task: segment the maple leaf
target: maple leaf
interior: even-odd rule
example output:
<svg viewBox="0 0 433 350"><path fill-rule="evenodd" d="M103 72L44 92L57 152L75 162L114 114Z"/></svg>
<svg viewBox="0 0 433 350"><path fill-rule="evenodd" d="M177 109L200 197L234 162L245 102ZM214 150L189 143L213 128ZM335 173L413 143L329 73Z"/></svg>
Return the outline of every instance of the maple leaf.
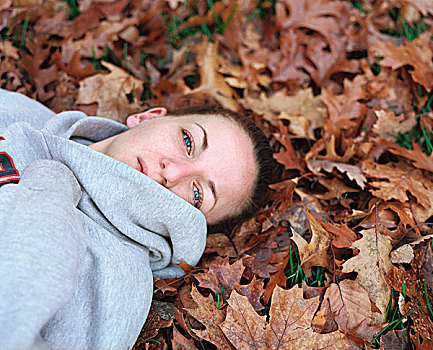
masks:
<svg viewBox="0 0 433 350"><path fill-rule="evenodd" d="M97 116L103 116L121 122L123 122L128 115L135 113L143 109L145 107L138 101L143 90L143 82L135 78L122 69L104 61L102 65L110 70L110 74L100 74L89 77L81 81L78 93L77 104L87 104L98 103ZM127 95L133 93L134 99L133 103L129 102Z"/></svg>
<svg viewBox="0 0 433 350"><path fill-rule="evenodd" d="M206 330L193 330L194 333L201 338L205 339L217 346L218 349L233 349L230 343L225 336L220 328L221 324L225 318L226 311L217 308L217 304L213 299L211 295L207 298L202 296L197 290L197 288L193 286L191 291L191 295L195 302L197 303L198 307L193 309L191 308L186 308L187 312L205 326Z"/></svg>
<svg viewBox="0 0 433 350"><path fill-rule="evenodd" d="M203 101L208 97L213 98L225 108L240 112L240 107L232 98L235 94L231 87L226 83L224 79L218 72L218 47L217 43L211 43L205 38L201 43L197 45L195 50L196 54L196 61L199 66L199 70L201 81L199 86L191 90L185 83L183 79L178 79L177 84L178 88L182 93L191 98L196 98Z"/></svg>
<svg viewBox="0 0 433 350"><path fill-rule="evenodd" d="M433 183L424 176L421 170L413 168L402 163L394 163L380 164L376 163L370 158L362 162L362 171L367 175L373 178L379 179L381 181L373 181L369 184L378 189L369 191L375 196L385 200L396 199L403 203L409 200L406 192L408 191L417 198L418 203L425 208L429 208L430 203L430 199L433 195Z"/></svg>
<svg viewBox="0 0 433 350"><path fill-rule="evenodd" d="M380 312L373 312L372 317L372 324L384 323L386 319L386 310L389 300L391 289L386 280L386 276L391 272L392 266L389 256L391 249L391 238L381 233L381 225L379 227L361 231L363 237L359 240L352 243L352 247L360 251L358 255L351 258L343 264L342 272L347 272L356 271L358 274L357 280L362 287L366 290L372 302L376 305Z"/></svg>
<svg viewBox="0 0 433 350"><path fill-rule="evenodd" d="M216 295L221 294L223 299L227 299L233 290L236 290L243 295L247 296L256 309L260 310L264 307L260 302L260 298L263 293L263 281L253 278L250 284L246 285L239 284L246 266L244 266L242 260L237 260L234 264L230 265L228 257L224 259L219 257L209 266L209 272L197 274L194 276L199 282L199 286L211 289Z"/></svg>
<svg viewBox="0 0 433 350"><path fill-rule="evenodd" d="M319 296L306 300L302 298L302 288L294 288L290 290L285 290L277 286L274 291L269 314L269 323L265 322L267 317L258 315L245 297L233 291L228 301L229 305L226 319L221 325L221 329L236 349L297 349L302 348L319 349L348 349L349 346L342 333L337 332L326 334L315 333L311 326L311 321L319 303Z"/></svg>
<svg viewBox="0 0 433 350"><path fill-rule="evenodd" d="M298 248L301 264L303 271L307 277L311 277L311 266L321 266L326 268L330 271L333 271L332 256L329 248L332 240L332 238L329 233L325 230L307 210L307 214L312 233L312 237L310 243L309 243L293 229L292 230L293 235L292 239L296 244Z"/></svg>
<svg viewBox="0 0 433 350"><path fill-rule="evenodd" d="M427 32L421 35L413 41L405 41L399 46L397 46L391 42L387 41L380 41L375 44L372 49L373 52L378 53L383 57L380 61L381 65L395 70L406 65L412 66L415 69L408 71L414 81L421 84L429 93L433 88L433 53L428 44L431 34Z"/></svg>
<svg viewBox="0 0 433 350"><path fill-rule="evenodd" d="M173 331L172 348L176 350L189 350L196 349L194 342L195 341L191 338L189 339L182 335L182 333L176 328L178 327L173 327Z"/></svg>

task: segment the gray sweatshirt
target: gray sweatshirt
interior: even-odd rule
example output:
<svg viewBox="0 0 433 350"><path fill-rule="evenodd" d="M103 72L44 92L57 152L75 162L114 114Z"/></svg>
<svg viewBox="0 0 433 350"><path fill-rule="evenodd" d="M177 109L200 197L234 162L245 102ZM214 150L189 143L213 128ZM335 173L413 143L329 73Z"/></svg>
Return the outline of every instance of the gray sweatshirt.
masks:
<svg viewBox="0 0 433 350"><path fill-rule="evenodd" d="M85 146L127 130L124 125L104 118L88 117L83 112L65 112L57 115L37 102L19 94L0 90L0 349L128 349L132 347L147 316L151 303L153 288L152 276L166 278L183 276L183 272L176 264L183 260L194 266L200 258L205 246L206 222L202 213L191 205L154 181L131 167Z"/></svg>

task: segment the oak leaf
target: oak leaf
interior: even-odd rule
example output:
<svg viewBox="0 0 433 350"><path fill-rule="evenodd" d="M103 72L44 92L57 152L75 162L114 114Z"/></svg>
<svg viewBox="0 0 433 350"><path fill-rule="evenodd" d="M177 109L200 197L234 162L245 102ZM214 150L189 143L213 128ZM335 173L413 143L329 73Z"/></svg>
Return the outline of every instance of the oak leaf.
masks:
<svg viewBox="0 0 433 350"><path fill-rule="evenodd" d="M359 238L357 234L345 224L343 223L339 226L336 225L329 222L324 222L326 223L321 223L324 229L328 232L333 236L332 245L338 248L350 247L353 242Z"/></svg>
<svg viewBox="0 0 433 350"><path fill-rule="evenodd" d="M352 120L357 120L364 117L367 110L366 105L358 101L365 98L367 95L365 91L366 78L362 75L358 75L351 81L344 79L344 94L336 94L330 89L322 89L321 99L325 104L327 108L330 120L338 127L344 129L349 129L357 124Z"/></svg>
<svg viewBox="0 0 433 350"><path fill-rule="evenodd" d="M390 110L376 110L375 113L378 119L372 128L375 133L384 139L388 141L395 141L395 136L400 133L402 134L409 131L416 126L417 122L414 113L410 113L407 117L403 114L396 116L394 112Z"/></svg>
<svg viewBox="0 0 433 350"><path fill-rule="evenodd" d="M276 152L273 156L276 161L284 165L286 170L295 169L299 170L303 174L305 171L301 164L301 162L296 153L291 140L292 139L288 133L287 129L282 122L279 122L279 127L280 133L274 134L277 140L283 145L284 149L281 149L277 154Z"/></svg>
<svg viewBox="0 0 433 350"><path fill-rule="evenodd" d="M98 103L97 115L106 117L116 121L123 122L127 116L139 111L144 108L139 99L143 89L143 82L135 78L122 69L104 61L103 66L109 69L111 73L105 74L100 74L89 77L81 81L78 93L77 104L87 104ZM132 103L129 102L127 94L133 94L134 99Z"/></svg>
<svg viewBox="0 0 433 350"><path fill-rule="evenodd" d="M408 2L412 4L417 8L419 9L423 16L427 16L428 13L433 14L433 3L429 0L405 0Z"/></svg>
<svg viewBox="0 0 433 350"><path fill-rule="evenodd" d="M325 318L331 313L337 324L347 332L356 329L365 320L369 324L372 319L371 303L367 292L357 281L347 280L343 280L338 284L332 283L325 292L324 299L321 310L324 314Z"/></svg>
<svg viewBox="0 0 433 350"><path fill-rule="evenodd" d="M346 173L350 180L354 180L360 188L364 190L367 180L363 174L360 167L358 165L354 165L337 162L333 162L326 160L308 160L307 163L309 168L314 172L319 173L322 169L327 172L331 173L334 167L342 173Z"/></svg>
<svg viewBox="0 0 433 350"><path fill-rule="evenodd" d="M337 1L319 0L284 0L286 1L277 2L275 7L276 17L276 24L281 28L285 30L289 28L305 28L316 31L326 37L330 42L330 34L338 32L339 28L338 23L342 20L336 17L346 15L348 12L348 8L346 4Z"/></svg>
<svg viewBox="0 0 433 350"><path fill-rule="evenodd" d="M343 264L342 272L349 272L356 271L358 274L357 280L362 287L368 292L371 301L376 305L380 312L373 312L372 317L372 324L384 323L386 319L386 311L391 291L391 287L387 284L386 276L391 272L392 266L389 256L391 249L391 238L381 233L381 225L379 227L361 231L362 238L352 243L352 247L360 251L358 255L351 258Z"/></svg>
<svg viewBox="0 0 433 350"><path fill-rule="evenodd" d="M290 290L285 290L277 286L274 291L269 314L269 323L266 322L266 317L257 314L246 298L234 291L228 300L229 306L226 319L221 325L221 329L236 349L297 349L301 348L316 349L349 349L348 344L341 333L337 332L326 334L315 333L311 326L311 321L319 303L319 297L306 300L302 297L302 288L294 288Z"/></svg>
<svg viewBox="0 0 433 350"><path fill-rule="evenodd" d="M368 176L378 180L371 181L370 185L375 188L369 191L375 196L381 198L387 201L392 199L396 199L403 203L410 200L407 195L407 191L416 197L418 203L425 208L429 208L430 204L430 199L433 195L433 183L424 176L421 170L413 168L402 163L394 163L380 164L376 163L370 158L362 162L362 171Z"/></svg>
<svg viewBox="0 0 433 350"><path fill-rule="evenodd" d="M385 145L390 148L389 151L393 153L414 161L411 163L417 168L433 172L433 152L429 157L426 153L422 152L421 148L416 142L412 142L413 151L408 149L400 146L392 142L385 140L377 139L377 143Z"/></svg>
<svg viewBox="0 0 433 350"><path fill-rule="evenodd" d="M311 266L321 266L326 268L330 271L333 271L332 255L330 251L330 245L332 241L332 237L316 220L307 210L307 214L312 233L312 237L310 243L309 243L300 235L292 229L293 234L292 239L296 244L298 248L302 270L308 278L311 276Z"/></svg>
<svg viewBox="0 0 433 350"><path fill-rule="evenodd" d="M232 98L235 94L231 87L226 83L222 75L218 74L218 47L217 43L211 43L205 38L200 44L196 45L195 51L196 53L196 61L199 66L199 70L201 81L199 86L193 89L189 88L186 84L183 79L177 79L177 85L179 90L188 97L197 99L203 101L207 98L213 98L225 108L239 112L241 108Z"/></svg>
<svg viewBox="0 0 433 350"><path fill-rule="evenodd" d="M309 72L312 78L319 87L323 87L324 83L329 83L329 78L335 73L342 72L357 73L359 70L359 65L357 61L347 59L347 43L350 39L346 37L341 37L341 35L331 34L329 38L329 44L317 36L311 38L306 49L306 55L313 65L309 64L305 65L305 69Z"/></svg>
<svg viewBox="0 0 433 350"><path fill-rule="evenodd" d="M394 70L409 65L414 69L409 71L409 73L414 81L421 84L429 93L433 88L433 61L432 63L433 54L432 50L428 44L431 34L427 32L412 41L405 41L399 46L397 46L391 42L387 41L379 41L373 46L372 50L383 57L380 61L380 64L385 67L389 67Z"/></svg>

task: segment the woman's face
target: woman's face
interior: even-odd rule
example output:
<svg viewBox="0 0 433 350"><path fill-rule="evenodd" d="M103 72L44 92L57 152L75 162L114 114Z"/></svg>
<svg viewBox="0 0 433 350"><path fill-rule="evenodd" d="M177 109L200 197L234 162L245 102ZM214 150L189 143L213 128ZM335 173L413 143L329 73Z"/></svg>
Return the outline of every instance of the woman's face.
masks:
<svg viewBox="0 0 433 350"><path fill-rule="evenodd" d="M125 132L94 144L91 147L128 165L143 173L201 210L204 214L209 225L240 211L249 195L257 173L252 144L248 136L232 120L219 116L203 116L199 115L179 116L163 116L167 112L162 108L156 108L127 118L127 125L131 128Z"/></svg>

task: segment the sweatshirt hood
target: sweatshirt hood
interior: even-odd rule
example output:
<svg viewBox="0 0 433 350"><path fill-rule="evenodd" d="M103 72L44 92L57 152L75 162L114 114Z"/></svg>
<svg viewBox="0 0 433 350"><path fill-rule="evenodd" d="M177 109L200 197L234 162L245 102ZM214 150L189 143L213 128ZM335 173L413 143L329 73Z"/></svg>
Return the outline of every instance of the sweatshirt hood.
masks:
<svg viewBox="0 0 433 350"><path fill-rule="evenodd" d="M61 161L70 168L83 188L84 195L78 206L85 214L103 226L111 225L114 230L131 240L149 249L152 270L167 269L168 277L174 277L182 274L182 270L176 265L183 260L191 265L197 264L205 248L207 227L204 215L196 208L147 176L127 165L77 142L70 142L70 137L87 140L91 143L113 136L128 129L126 126L104 118L88 117L82 112L63 112L48 122L42 130L49 150L54 159Z"/></svg>

